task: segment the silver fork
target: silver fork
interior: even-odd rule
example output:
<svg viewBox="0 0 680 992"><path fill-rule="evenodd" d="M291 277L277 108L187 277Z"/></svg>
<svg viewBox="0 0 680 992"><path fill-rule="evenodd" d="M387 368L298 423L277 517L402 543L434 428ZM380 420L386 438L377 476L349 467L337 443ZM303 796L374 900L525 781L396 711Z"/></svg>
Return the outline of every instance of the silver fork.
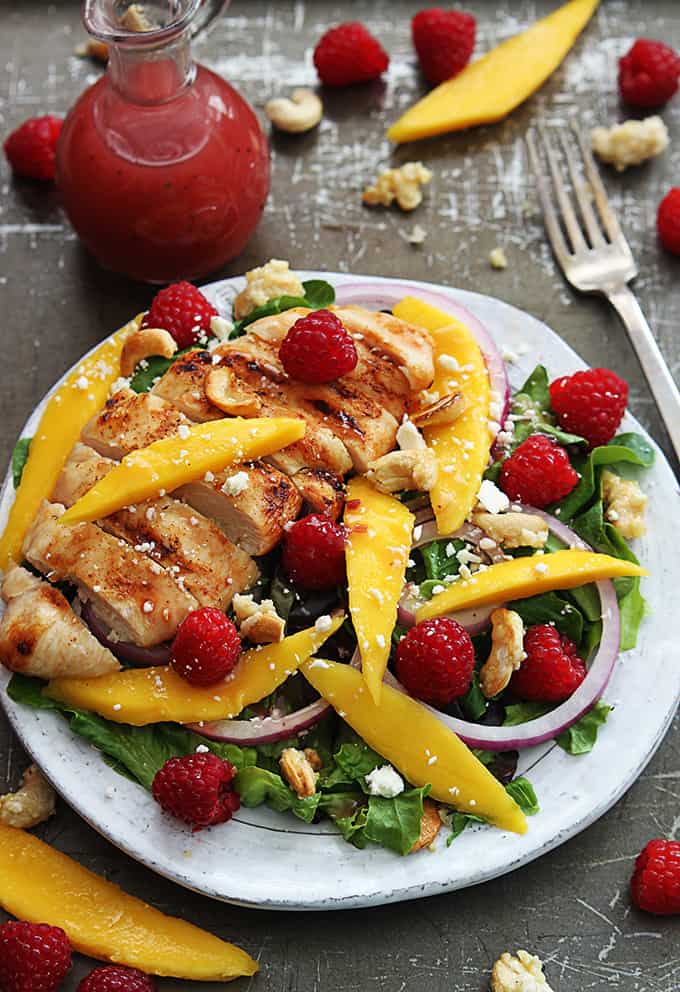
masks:
<svg viewBox="0 0 680 992"><path fill-rule="evenodd" d="M554 254L568 281L578 290L589 293L599 292L608 298L617 311L626 329L672 442L676 454L680 459L680 394L636 298L627 283L639 273L632 253L611 207L597 167L587 142L575 122L572 126L575 141L562 129L557 130L563 155L558 155L552 138L543 124L538 124L538 138L533 130L527 134L527 145L548 235ZM563 176L563 160L571 182L571 187L580 212L579 220ZM539 149L540 143L549 168L547 173ZM580 149L581 167L573 145Z"/></svg>

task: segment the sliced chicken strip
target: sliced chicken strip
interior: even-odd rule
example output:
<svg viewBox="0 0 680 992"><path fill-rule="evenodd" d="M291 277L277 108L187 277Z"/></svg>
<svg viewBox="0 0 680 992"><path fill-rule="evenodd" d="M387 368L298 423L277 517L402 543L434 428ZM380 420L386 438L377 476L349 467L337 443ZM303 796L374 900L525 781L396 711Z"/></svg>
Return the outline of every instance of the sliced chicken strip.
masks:
<svg viewBox="0 0 680 992"><path fill-rule="evenodd" d="M225 413L211 404L205 393L205 377L213 365L211 352L203 350L195 350L178 357L157 383L152 387L151 394L166 400L192 421L201 422L222 418Z"/></svg>
<svg viewBox="0 0 680 992"><path fill-rule="evenodd" d="M114 460L101 455L91 447L80 442L75 444L62 469L50 498L51 502L62 504L68 508L89 491L95 483L108 474L116 464Z"/></svg>
<svg viewBox="0 0 680 992"><path fill-rule="evenodd" d="M90 678L100 676L119 670L120 665L111 652L99 643L82 621L78 618L61 592L21 567L14 567L6 574L2 587L2 597L7 605L0 626L0 662L12 671L45 679L64 677Z"/></svg>
<svg viewBox="0 0 680 992"><path fill-rule="evenodd" d="M133 642L142 646L156 645L172 638L179 624L198 604L195 598L180 588L170 573L125 542L106 533L93 523L83 523L69 527L59 525L58 520L65 510L64 505L44 502L25 540L23 549L24 557L51 581L68 580L77 585L81 598L90 601L97 615L120 640Z"/></svg>
<svg viewBox="0 0 680 992"><path fill-rule="evenodd" d="M292 481L311 510L316 513L323 513L335 521L340 517L344 505L345 489L343 482L336 475L318 470L309 470L305 469L292 476Z"/></svg>
<svg viewBox="0 0 680 992"><path fill-rule="evenodd" d="M150 393L139 394L124 388L108 399L102 411L88 422L81 432L81 440L103 456L118 460L131 451L144 447L160 439L177 434L180 425L189 425L187 418L170 404Z"/></svg>

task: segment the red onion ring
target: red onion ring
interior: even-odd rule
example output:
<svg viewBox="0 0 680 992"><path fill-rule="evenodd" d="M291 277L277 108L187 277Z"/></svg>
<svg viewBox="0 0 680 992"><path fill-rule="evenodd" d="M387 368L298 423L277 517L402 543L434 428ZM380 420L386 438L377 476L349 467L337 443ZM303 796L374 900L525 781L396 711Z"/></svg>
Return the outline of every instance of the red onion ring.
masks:
<svg viewBox="0 0 680 992"><path fill-rule="evenodd" d="M280 718L268 717L260 718L256 717L250 720L226 720L186 725L188 729L211 740L248 746L276 742L299 734L315 725L331 710L331 706L322 698L299 710Z"/></svg>
<svg viewBox="0 0 680 992"><path fill-rule="evenodd" d="M81 618L98 641L110 651L119 660L138 667L150 667L169 664L171 659L171 643L167 642L150 647L143 647L130 642L115 641L111 639L109 630L97 615L91 603L87 601L82 604Z"/></svg>
<svg viewBox="0 0 680 992"><path fill-rule="evenodd" d="M466 308L455 302L447 295L405 281L387 283L344 283L336 287L336 305L360 305L390 309L407 295L411 295L450 314L461 322L471 331L482 353L488 372L492 394L496 394L500 407L498 414L498 427L494 434L500 430L506 419L510 404L510 388L504 361L491 335L481 322Z"/></svg>

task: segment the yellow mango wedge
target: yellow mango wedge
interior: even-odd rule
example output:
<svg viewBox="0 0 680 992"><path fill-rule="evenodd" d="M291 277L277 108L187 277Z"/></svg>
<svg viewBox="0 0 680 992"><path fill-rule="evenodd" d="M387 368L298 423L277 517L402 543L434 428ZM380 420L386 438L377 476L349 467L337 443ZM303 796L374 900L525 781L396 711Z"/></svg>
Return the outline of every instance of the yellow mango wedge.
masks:
<svg viewBox="0 0 680 992"><path fill-rule="evenodd" d="M348 665L317 659L302 665L304 675L321 696L336 709L365 742L402 773L411 784L418 787L431 784L431 797L462 811L479 815L498 827L522 834L526 832L527 826L524 814L502 786L463 742L428 709L414 699L388 685L383 685L380 706L376 705L364 688L360 672Z"/></svg>
<svg viewBox="0 0 680 992"><path fill-rule="evenodd" d="M28 457L5 530L0 541L0 570L6 570L12 560L19 562L24 538L37 513L41 503L51 492L66 459L86 423L103 405L108 397L111 385L120 377L120 356L125 340L136 331L141 320L141 314L122 328L81 361L49 399L31 443Z"/></svg>
<svg viewBox="0 0 680 992"><path fill-rule="evenodd" d="M506 40L477 61L471 63L456 76L439 85L404 114L387 132L387 137L397 144L481 124L492 123L505 117L539 88L561 63L598 6L599 0L571 0L521 33Z"/></svg>
<svg viewBox="0 0 680 992"><path fill-rule="evenodd" d="M407 565L411 548L414 516L396 497L378 492L365 478L355 477L348 483L344 519L348 532L346 555L350 612L358 641L364 681L375 703L379 703L383 677L389 657L392 632L396 623L398 602L404 585Z"/></svg>
<svg viewBox="0 0 680 992"><path fill-rule="evenodd" d="M485 571L475 573L470 579L457 581L423 605L416 613L417 622L455 611L519 599L550 591L569 589L600 580L629 576L644 576L650 574L638 565L603 554L579 550L561 550L554 553L510 560L490 565Z"/></svg>
<svg viewBox="0 0 680 992"><path fill-rule="evenodd" d="M305 432L305 422L296 418L226 418L189 427L183 436L178 435L156 441L147 447L130 453L58 519L61 524L72 524L100 519L122 508L172 491L182 485L201 479L208 473L217 473L232 463L253 460L269 455L302 438Z"/></svg>
<svg viewBox="0 0 680 992"><path fill-rule="evenodd" d="M340 616L333 619L329 629L308 628L286 638L281 642L251 649L243 654L229 678L208 687L193 686L181 677L169 666L129 669L96 678L84 679L61 678L50 681L43 692L51 698L98 714L112 721L139 726L167 721L185 724L234 718L247 706L258 702L277 688L339 628L344 618Z"/></svg>
<svg viewBox="0 0 680 992"><path fill-rule="evenodd" d="M474 337L464 325L449 314L412 297L407 297L394 307L394 315L408 322L420 325L429 331L434 341L435 378L431 389L438 391L441 396L454 392L461 393L466 403L462 413L451 425L423 429L423 435L436 456L439 468L437 483L429 494L440 534L451 534L461 526L474 506L484 471L488 462L492 436L489 429L490 387L486 365ZM446 367L448 357L455 360L461 372ZM445 365L438 361L443 355Z"/></svg>
<svg viewBox="0 0 680 992"><path fill-rule="evenodd" d="M258 965L246 952L185 921L168 916L130 895L32 835L17 829L0 825L0 904L9 913L22 920L46 923L63 928L75 950L94 958L139 969L148 974L198 981L226 981L257 973Z"/></svg>

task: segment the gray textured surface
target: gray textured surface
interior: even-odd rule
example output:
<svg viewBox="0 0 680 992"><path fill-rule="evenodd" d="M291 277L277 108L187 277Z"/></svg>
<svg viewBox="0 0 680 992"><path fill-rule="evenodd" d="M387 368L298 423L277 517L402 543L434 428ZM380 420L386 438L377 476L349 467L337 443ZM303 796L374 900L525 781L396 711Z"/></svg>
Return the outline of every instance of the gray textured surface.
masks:
<svg viewBox="0 0 680 992"><path fill-rule="evenodd" d="M265 217L246 253L220 274L235 274L271 256L288 257L293 264L442 281L499 296L547 321L592 364L609 364L631 381L633 410L663 445L665 440L633 356L614 317L599 300L577 297L565 286L550 257L530 188L521 138L534 115L559 123L575 107L586 122L611 122L620 115L614 83L617 57L639 35L661 37L680 47L680 11L676 3L606 0L565 65L537 96L500 125L397 150L394 161L422 158L436 174L423 207L410 218L393 211L369 211L360 205L360 188L391 155L382 130L420 92L410 50L407 17L419 4L382 0L371 3L240 0L197 54L235 82L258 107L284 85L312 82L311 47L330 19L366 18L394 56L387 83L328 98L326 120L318 132L298 139L274 139L274 186ZM218 905L173 887L120 855L61 804L56 818L40 832L46 839L165 911L181 915L241 944L262 961L260 977L234 984L234 989L387 992L472 992L486 987L488 970L500 951L525 946L544 957L552 987L567 992L606 987L633 992L670 992L680 986L679 921L647 917L631 908L626 890L634 855L651 836L680 836L680 734L677 723L644 775L612 811L584 834L526 869L473 890L401 906L331 915L266 915ZM4 464L28 412L54 380L90 346L149 302L150 290L99 271L80 248L60 213L56 194L10 178L3 162L0 166L0 289L4 362L0 374L0 461ZM0 132L6 132L30 114L64 111L99 69L71 57L79 36L78 3L0 3ZM663 113L676 143L664 158L631 174L607 173L606 180L640 264L639 296L672 367L677 373L680 351L673 333L680 317L677 261L659 251L653 226L657 202L677 178L680 156L680 101ZM479 16L478 52L556 5L550 2L476 2L467 4ZM16 782L26 759L0 719L0 787ZM511 263L505 272L493 272L486 261L490 248L502 243ZM416 221L429 232L423 248L412 248L403 237ZM80 962L66 989L74 989L84 969ZM166 982L162 989L186 989L186 983Z"/></svg>

